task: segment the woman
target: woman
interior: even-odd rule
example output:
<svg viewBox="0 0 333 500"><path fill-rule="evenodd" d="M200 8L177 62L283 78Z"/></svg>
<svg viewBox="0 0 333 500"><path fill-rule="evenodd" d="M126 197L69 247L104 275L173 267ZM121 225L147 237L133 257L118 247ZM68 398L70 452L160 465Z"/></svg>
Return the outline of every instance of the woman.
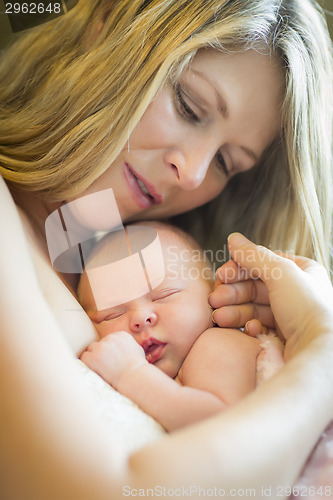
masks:
<svg viewBox="0 0 333 500"><path fill-rule="evenodd" d="M245 220L248 234L265 244L314 257L328 267L331 220L330 134L331 127L330 78L331 61L328 36L320 16L311 2L246 1L242 2L160 1L90 1L82 2L62 17L24 35L4 56L1 67L0 171L9 185L25 228L25 239L11 201L2 185L2 233L7 235L1 243L6 265L2 264L4 344L2 349L3 391L8 424L2 449L8 472L7 493L15 496L20 486L9 481L15 468L21 478L26 498L89 498L120 497L122 484L151 485L153 466L156 480L173 486L192 484L196 477L203 486L218 483L222 465L228 477L218 484L243 486L289 484L294 480L309 450L332 415L328 401L315 390L305 392L299 374L314 374L313 366L308 367L311 340L305 331L302 347L291 352L295 357L280 377L225 417L173 437L134 456L129 470L115 435L101 421L73 359L96 335L87 317L70 311L77 306L74 283L54 272L49 265L44 226L46 218L57 208L85 195L112 187L123 223L144 218L163 218L190 210L209 201L223 191L218 207L227 206L224 217L216 210L214 235L220 234L220 226L238 228L235 212ZM284 431L289 438L301 424L300 447L277 447L281 440L272 435L273 424L282 419L279 403L291 410L290 395L283 389L287 381L305 405L311 403L321 418L315 419L312 413L305 423L298 409ZM252 441L261 412L272 424L256 450ZM19 459L14 437L24 414L26 432L20 432L23 449L30 449L30 461ZM330 353L328 336L321 335L317 346L317 362L326 365ZM243 460L235 470L226 458L232 446ZM23 411L7 390L10 386L23 401ZM246 438L232 419L253 430ZM212 208L207 207L197 225L203 225ZM28 241L34 261L34 269L24 248ZM316 380L325 387L331 375L328 368L327 376ZM269 449L277 449L273 460L267 464ZM219 433L224 441L216 450L214 442ZM217 463L214 469L204 470L205 461ZM299 330L287 341L298 344ZM242 314L241 327L252 316ZM66 416L60 411L65 400L67 408ZM274 402L268 392L276 387ZM268 305L263 316L272 318ZM263 404L266 397L272 404L269 408ZM82 224L85 213L76 214ZM17 306L23 312L21 317L15 314ZM284 470L287 458L291 469ZM204 461L197 460L199 449Z"/></svg>
<svg viewBox="0 0 333 500"><path fill-rule="evenodd" d="M237 176L232 172L223 196L227 199L222 205L218 199L203 219L202 226L209 226L209 235L221 245L221 226L226 235L238 225L254 238L264 244L316 258L328 267L332 201L331 182L332 72L331 43L322 19L311 1L282 2L273 0L236 2L230 1L144 2L139 0L130 2L121 1L83 2L58 20L26 33L18 44L4 56L1 68L1 174L10 182L26 191L44 193L55 201L63 201L85 191L115 160L124 148L134 148L132 139L127 141L154 96L164 83L185 93L184 85L179 87L179 76L199 47L211 47L230 54L254 47L258 52L270 54L280 67L283 89L281 108L282 129L255 169ZM232 164L236 162L235 153L221 147L218 162L223 157L228 169L233 168L227 155L232 154ZM190 195L192 207L208 200ZM165 214L155 210L150 215L163 217L172 215L170 208ZM190 108L192 103L181 92L181 97ZM186 211L186 207L179 207L174 212ZM140 212L131 217L141 219ZM220 190L228 179L223 179ZM204 94L212 92L204 88Z"/></svg>

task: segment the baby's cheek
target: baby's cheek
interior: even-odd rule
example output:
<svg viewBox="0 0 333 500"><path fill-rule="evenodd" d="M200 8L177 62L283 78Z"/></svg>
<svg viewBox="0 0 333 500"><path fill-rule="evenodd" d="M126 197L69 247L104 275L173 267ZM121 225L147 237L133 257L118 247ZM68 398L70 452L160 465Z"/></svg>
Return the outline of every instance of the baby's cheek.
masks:
<svg viewBox="0 0 333 500"><path fill-rule="evenodd" d="M213 310L208 304L208 307L201 313L201 317L198 317L197 322L198 328L200 324L201 332L202 333L206 330L215 326L217 325L213 322L213 315L212 317Z"/></svg>
<svg viewBox="0 0 333 500"><path fill-rule="evenodd" d="M110 333L114 333L118 331L122 330L121 326L116 324L118 323L114 321L103 321L103 322L95 324L94 325L100 338L102 338L110 334Z"/></svg>

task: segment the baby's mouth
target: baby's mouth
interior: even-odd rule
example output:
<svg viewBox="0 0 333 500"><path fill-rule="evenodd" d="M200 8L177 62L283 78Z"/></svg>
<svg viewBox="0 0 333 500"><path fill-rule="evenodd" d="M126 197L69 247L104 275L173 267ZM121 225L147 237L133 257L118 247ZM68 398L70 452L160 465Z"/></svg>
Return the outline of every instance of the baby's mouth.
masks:
<svg viewBox="0 0 333 500"><path fill-rule="evenodd" d="M154 338L150 338L145 340L144 340L141 345L145 352L146 359L149 363L153 363L157 361L161 356L166 345L166 343L163 343Z"/></svg>

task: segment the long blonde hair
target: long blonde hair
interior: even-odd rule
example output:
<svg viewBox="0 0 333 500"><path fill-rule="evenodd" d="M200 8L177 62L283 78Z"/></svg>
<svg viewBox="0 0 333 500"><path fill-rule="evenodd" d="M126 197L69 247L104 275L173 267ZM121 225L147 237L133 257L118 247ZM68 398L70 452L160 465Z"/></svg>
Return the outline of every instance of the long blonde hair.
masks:
<svg viewBox="0 0 333 500"><path fill-rule="evenodd" d="M109 167L124 147L131 133L158 90L171 78L176 78L201 47L212 47L222 51L238 51L266 47L271 55L279 57L285 73L285 97L282 106L282 134L255 169L233 178L219 198L193 214L199 235L204 239L210 236L210 244L222 245L225 231L240 229L250 237L263 244L313 257L329 266L332 207L332 55L331 44L323 17L312 0L145 0L84 0L62 17L25 33L4 53L0 65L0 172L8 182L18 188L36 192L53 200L64 200L82 192Z"/></svg>

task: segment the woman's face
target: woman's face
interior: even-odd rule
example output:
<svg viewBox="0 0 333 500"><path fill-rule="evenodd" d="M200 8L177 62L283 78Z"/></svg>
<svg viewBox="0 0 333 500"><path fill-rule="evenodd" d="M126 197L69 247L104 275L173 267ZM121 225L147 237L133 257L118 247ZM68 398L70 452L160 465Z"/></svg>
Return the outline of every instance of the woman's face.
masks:
<svg viewBox="0 0 333 500"><path fill-rule="evenodd" d="M279 130L279 112L282 93L282 72L278 65L267 56L252 50L242 53L224 54L208 49L199 52L193 60L189 68L185 70L175 88L167 86L161 89L146 111L130 137L127 145L117 159L90 187L84 194L112 187L123 222L142 219L157 219L184 212L201 205L217 196L223 189L231 177L254 166L267 146L273 141Z"/></svg>

